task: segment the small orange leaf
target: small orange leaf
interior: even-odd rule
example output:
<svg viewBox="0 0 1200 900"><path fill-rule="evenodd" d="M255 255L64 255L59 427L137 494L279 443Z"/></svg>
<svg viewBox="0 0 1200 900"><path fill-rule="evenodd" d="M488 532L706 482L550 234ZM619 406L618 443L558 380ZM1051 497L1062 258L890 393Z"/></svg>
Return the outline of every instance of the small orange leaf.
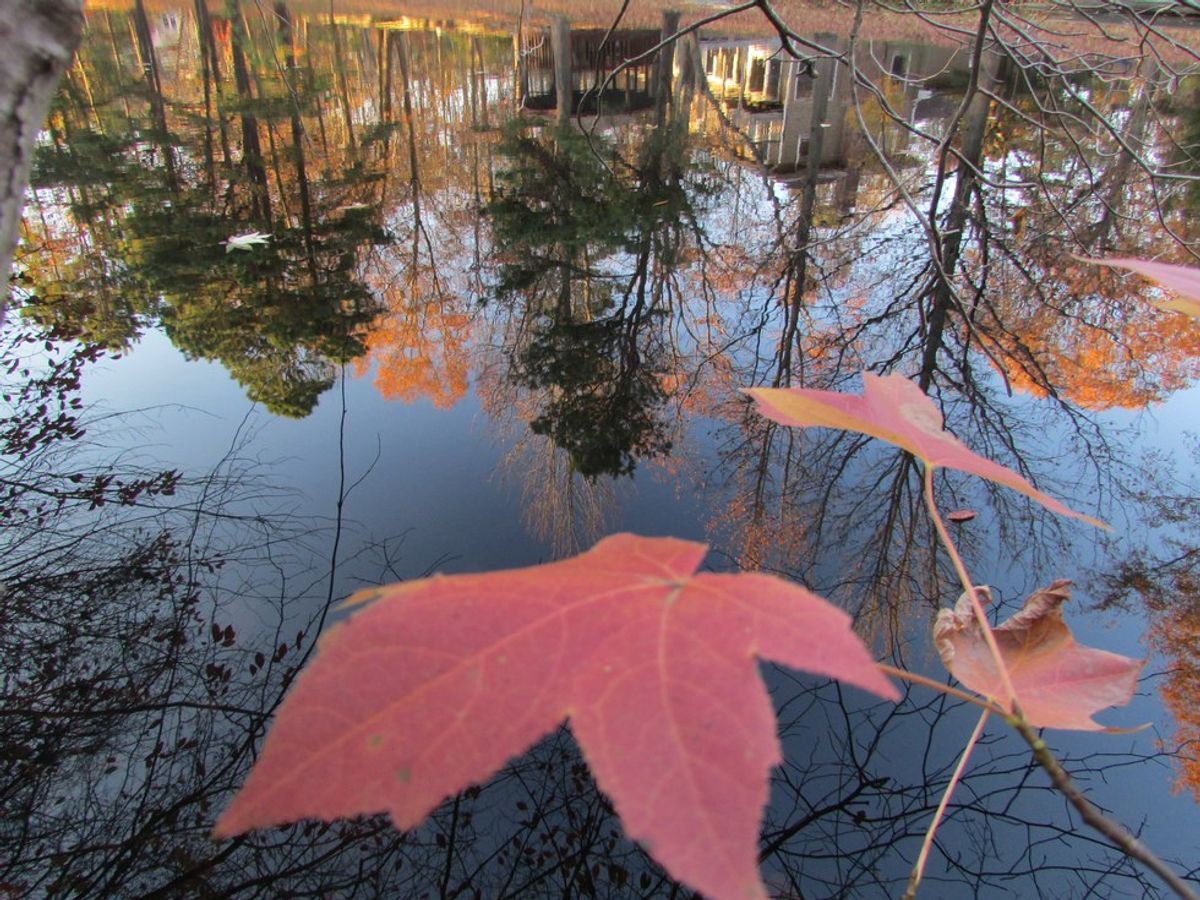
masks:
<svg viewBox="0 0 1200 900"><path fill-rule="evenodd" d="M1135 258L1110 258L1108 259L1085 259L1084 261L1106 266L1126 269L1153 280L1181 296L1161 301L1152 301L1153 305L1161 309L1179 312L1194 318L1200 319L1200 269L1151 261Z"/></svg>
<svg viewBox="0 0 1200 900"><path fill-rule="evenodd" d="M853 431L881 439L912 453L929 466L950 468L976 475L1019 491L1054 512L1077 518L1102 528L1108 527L1097 519L1078 513L1034 487L1020 475L975 453L945 429L943 419L938 409L916 384L899 375L879 376L863 372L864 394L858 396L829 391L794 388L780 389L764 388L744 389L757 402L759 413L784 425L800 427L826 427Z"/></svg>
<svg viewBox="0 0 1200 900"><path fill-rule="evenodd" d="M1092 719L1093 714L1108 707L1126 705L1132 697L1144 661L1077 644L1063 618L1061 607L1070 597L1070 581L1060 580L1030 596L1018 613L992 630L1025 719L1031 726L1081 730L1109 730ZM1005 689L966 593L962 594L953 610L941 609L934 626L934 639L944 665L963 685L1006 706ZM980 587L983 602L991 602L989 589Z"/></svg>

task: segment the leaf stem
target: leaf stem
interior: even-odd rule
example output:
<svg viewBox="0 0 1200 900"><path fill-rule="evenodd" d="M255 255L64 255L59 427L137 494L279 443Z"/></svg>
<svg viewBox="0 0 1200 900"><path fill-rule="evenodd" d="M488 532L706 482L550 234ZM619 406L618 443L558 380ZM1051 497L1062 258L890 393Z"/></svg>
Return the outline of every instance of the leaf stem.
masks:
<svg viewBox="0 0 1200 900"><path fill-rule="evenodd" d="M961 778L971 753L983 731L991 710L986 707L981 714L973 731L962 753L927 831L917 860L909 879L903 900L914 900L919 885L926 865L935 834L943 817L954 789Z"/></svg>
<svg viewBox="0 0 1200 900"><path fill-rule="evenodd" d="M933 472L935 467L926 462L924 466L924 483L926 504L940 539L948 554L970 601L984 640L991 654L1006 696L1008 706L1014 716L1023 719L1011 678L978 595L954 543L938 511L933 491Z"/></svg>
<svg viewBox="0 0 1200 900"><path fill-rule="evenodd" d="M1008 715L1003 708L986 698L967 692L931 678L922 675L881 663L876 663L877 668L882 672L895 678L928 687L944 694L949 695L973 704L988 712L995 712L1001 715Z"/></svg>

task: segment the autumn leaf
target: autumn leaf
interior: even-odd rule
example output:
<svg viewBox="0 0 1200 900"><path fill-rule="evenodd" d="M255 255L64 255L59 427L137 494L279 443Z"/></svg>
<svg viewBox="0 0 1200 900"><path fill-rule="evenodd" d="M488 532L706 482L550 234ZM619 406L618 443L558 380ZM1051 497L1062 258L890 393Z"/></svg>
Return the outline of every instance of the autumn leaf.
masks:
<svg viewBox="0 0 1200 900"><path fill-rule="evenodd" d="M1200 320L1200 269L1135 258L1110 258L1108 259L1087 259L1083 261L1107 266L1127 269L1157 282L1180 296L1161 301L1152 301L1154 306L1166 310L1176 311Z"/></svg>
<svg viewBox="0 0 1200 900"><path fill-rule="evenodd" d="M600 788L610 796L627 832L678 880L713 898L765 897L755 858L761 813L768 796L768 770L781 761L773 709L757 669L756 657L832 677L894 700L899 697L852 631L848 615L797 585L763 574L695 574L707 549L701 543L618 534L571 559L536 567L475 575L439 576L358 593L346 605L371 604L331 630L285 701L250 776L213 829L218 838L310 817L325 819L387 811L398 828L413 829L446 797L484 779L567 719Z"/></svg>
<svg viewBox="0 0 1200 900"><path fill-rule="evenodd" d="M756 402L760 413L776 422L793 427L824 427L853 431L881 439L912 453L928 466L954 469L978 476L1017 490L1054 512L1083 520L1099 527L1108 527L1094 518L1076 512L1034 487L1018 473L976 454L944 428L943 418L934 403L910 380L898 375L878 376L863 372L864 392L861 396L829 391L797 388L760 388L744 389Z"/></svg>
<svg viewBox="0 0 1200 900"><path fill-rule="evenodd" d="M1132 697L1144 661L1077 644L1063 618L1061 606L1070 598L1070 581L1060 580L1028 597L1020 611L992 630L1026 721L1032 726L1080 730L1109 730L1092 719L1093 714L1108 707L1126 705ZM944 665L963 685L1009 708L1000 676L965 591L953 609L941 609L934 625L934 640ZM979 587L985 605L992 600L988 588Z"/></svg>

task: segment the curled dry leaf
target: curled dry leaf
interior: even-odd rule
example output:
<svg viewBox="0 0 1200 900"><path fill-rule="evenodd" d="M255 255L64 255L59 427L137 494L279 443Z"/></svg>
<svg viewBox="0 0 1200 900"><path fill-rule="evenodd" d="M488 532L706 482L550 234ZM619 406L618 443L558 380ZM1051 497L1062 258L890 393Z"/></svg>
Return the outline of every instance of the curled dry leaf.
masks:
<svg viewBox="0 0 1200 900"><path fill-rule="evenodd" d="M1087 259L1083 261L1107 266L1127 269L1157 282L1180 296L1160 301L1153 301L1154 305L1161 309L1179 312L1200 320L1200 269L1163 263L1136 258L1110 258L1108 259Z"/></svg>
<svg viewBox="0 0 1200 900"><path fill-rule="evenodd" d="M949 521L956 523L966 523L976 518L977 514L973 510L965 509L960 509L948 513L946 517Z"/></svg>
<svg viewBox="0 0 1200 900"><path fill-rule="evenodd" d="M770 768L781 761L774 712L757 668L756 657L839 679L888 698L899 699L840 609L794 584L763 574L696 574L707 547L681 540L617 535L574 558L537 567L476 575L440 576L363 592L348 602L372 604L329 632L281 707L253 771L214 828L217 837L310 817L323 819L386 812L401 830L417 826L444 798L488 777L567 718L600 788L610 796L629 836L640 842L673 876L712 898L765 898L757 867L757 841Z"/></svg>
<svg viewBox="0 0 1200 900"><path fill-rule="evenodd" d="M1109 730L1092 719L1093 714L1108 707L1126 705L1132 697L1144 661L1077 644L1063 618L1061 606L1070 598L1070 581L1060 580L1028 597L1020 611L992 630L1026 720L1032 726L1082 730ZM934 640L945 667L965 686L1009 708L1002 681L965 591L953 610L941 609L934 624ZM991 601L990 591L985 586L978 589L985 604Z"/></svg>
<svg viewBox="0 0 1200 900"><path fill-rule="evenodd" d="M938 409L916 384L899 375L878 376L863 372L864 394L858 396L829 391L794 388L757 388L744 390L756 401L760 414L785 425L799 427L825 427L854 431L884 440L912 453L929 466L950 468L976 475L1019 491L1054 512L1083 520L1099 527L1108 528L1104 523L1075 511L1035 488L1019 474L976 454L944 428L943 417Z"/></svg>

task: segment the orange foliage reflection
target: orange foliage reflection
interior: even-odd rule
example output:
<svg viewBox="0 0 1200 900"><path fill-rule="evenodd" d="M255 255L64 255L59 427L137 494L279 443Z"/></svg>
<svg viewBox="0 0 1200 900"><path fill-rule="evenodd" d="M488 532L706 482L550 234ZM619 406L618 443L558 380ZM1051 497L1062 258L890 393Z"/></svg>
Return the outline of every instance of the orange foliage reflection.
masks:
<svg viewBox="0 0 1200 900"><path fill-rule="evenodd" d="M433 296L426 298L406 297L396 292L388 297L389 311L380 318L367 341L368 354L355 361L355 374L362 376L375 367L374 384L384 398L410 403L420 399L429 399L436 408L450 408L465 396L468 385L468 346L472 320L449 299Z"/></svg>
<svg viewBox="0 0 1200 900"><path fill-rule="evenodd" d="M1088 409L1143 408L1200 379L1200 326L1175 313L1162 312L1149 304L1147 283L1125 278L1089 263L1070 261L1056 268L1060 283L1045 286L1046 298L1028 298L1029 303L1004 299L1004 325L998 341L1004 354L999 358L1013 387L1037 396L1057 395Z"/></svg>
<svg viewBox="0 0 1200 900"><path fill-rule="evenodd" d="M1161 696L1176 722L1175 738L1179 762L1178 776L1174 786L1176 791L1190 791L1195 801L1200 802L1200 588L1194 584L1192 593L1183 597L1169 615L1159 617L1152 624L1149 635L1152 645L1171 661L1170 672L1160 690Z"/></svg>

